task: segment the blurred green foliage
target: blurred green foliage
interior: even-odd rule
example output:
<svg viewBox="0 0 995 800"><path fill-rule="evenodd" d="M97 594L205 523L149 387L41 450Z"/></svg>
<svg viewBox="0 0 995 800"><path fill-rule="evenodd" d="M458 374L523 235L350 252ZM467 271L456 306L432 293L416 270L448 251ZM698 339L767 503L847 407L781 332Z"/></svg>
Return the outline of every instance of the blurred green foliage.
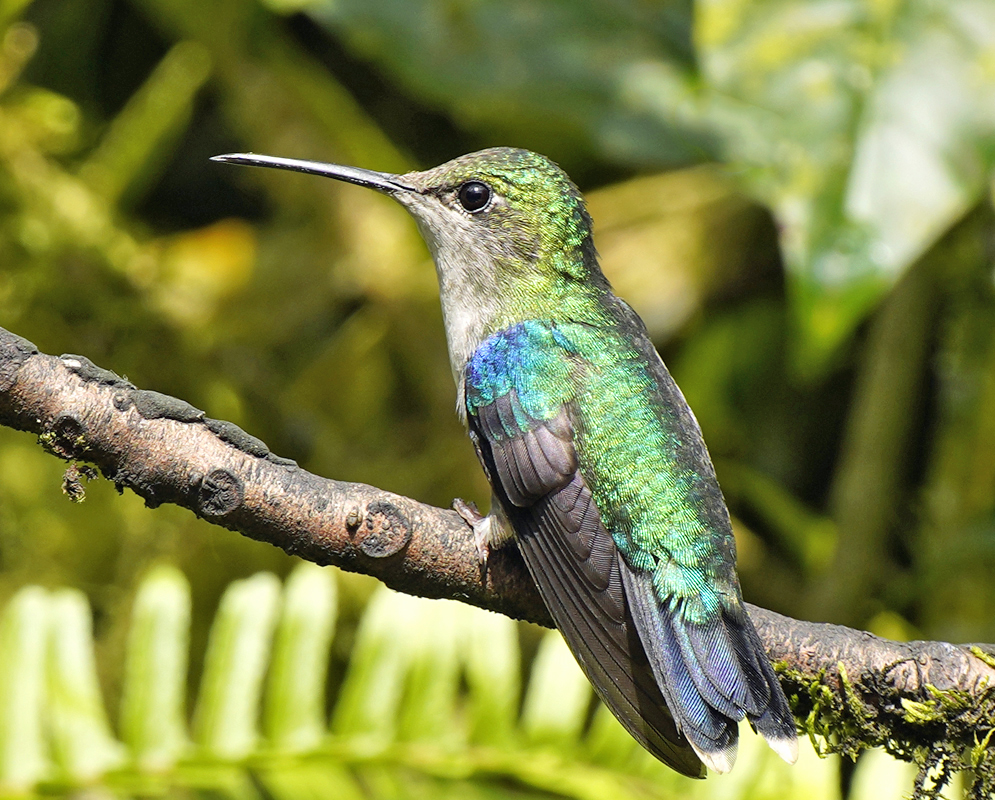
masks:
<svg viewBox="0 0 995 800"><path fill-rule="evenodd" d="M140 583L132 612L120 714L121 742L113 736L97 683L89 605L79 591L24 587L0 613L0 792L3 796L70 797L82 786L114 796L224 798L235 800L319 798L521 798L742 800L791 796L835 800L840 796L832 780L834 764L806 748L796 769L784 764L754 735L745 735L736 773L707 781L689 781L655 760L635 742L606 709L599 706L588 731L584 728L594 693L557 631L544 631L522 695L518 623L456 602L418 599L381 588L374 593L358 627L349 667L326 723L324 678L336 629L338 585L333 571L302 563L283 584L268 572L234 582L224 595L210 633L203 679L196 691L192 727L185 724L185 674L191 604L189 583L175 567L156 567ZM860 780L872 783L895 775L890 762L877 762L859 772ZM17 727L21 736L2 736Z"/></svg>
<svg viewBox="0 0 995 800"><path fill-rule="evenodd" d="M869 627L885 635L995 641L995 306L991 188L995 140L995 6L985 0L706 0L579 2L468 0L3 0L0 14L0 323L50 352L79 352L142 386L182 397L217 418L230 419L315 473L370 483L444 506L456 495L485 503L489 492L457 420L431 262L410 219L387 199L330 181L208 163L216 153L247 149L402 172L496 143L539 149L562 164L586 190L606 273L644 318L702 424L736 522L744 591L749 600L798 616ZM84 592L95 614L96 668L115 729L91 721L92 752L64 756L106 766L121 758L120 739L148 765L170 760L185 741L186 716L174 708L146 749L145 711L125 680L136 627L127 623L140 576L158 562L177 566L189 579L192 612L175 608L174 624L189 635L188 688L221 680L204 665L211 616L229 582L264 570L285 576L293 560L171 508L147 509L98 480L79 506L59 496L63 466L23 434L0 430L0 600L29 612L40 596L26 585L71 586ZM371 581L342 575L329 686L339 687ZM543 721L539 700L527 702L522 725L537 742L574 737L578 720ZM256 745L220 730L221 708L196 714L195 734L234 754ZM69 592L59 607L67 626L82 624L82 598ZM331 725L369 713L341 696ZM477 700L504 709L516 690L486 696L479 680ZM37 632L22 645L27 660L44 651ZM70 747L74 721L55 726ZM519 680L511 665L488 681ZM275 592L268 578L255 591Z"/></svg>
<svg viewBox="0 0 995 800"><path fill-rule="evenodd" d="M995 159L995 61L992 53L995 7L981 0L810 0L806 1L688 0L545 3L532 0L467 2L318 0L299 4L410 89L489 139L521 141L530 148L556 153L570 170L597 157L641 169L721 158L754 194L770 204L780 223L798 342L792 354L805 375L825 368L838 346L903 271L987 192L986 178ZM274 8L286 7L286 0L271 0Z"/></svg>

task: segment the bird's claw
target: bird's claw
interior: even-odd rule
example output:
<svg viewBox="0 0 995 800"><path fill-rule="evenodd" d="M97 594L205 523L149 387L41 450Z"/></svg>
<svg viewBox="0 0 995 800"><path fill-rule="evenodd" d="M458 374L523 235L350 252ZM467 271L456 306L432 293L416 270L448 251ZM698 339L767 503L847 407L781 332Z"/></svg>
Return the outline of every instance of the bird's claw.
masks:
<svg viewBox="0 0 995 800"><path fill-rule="evenodd" d="M485 567L489 558L491 531L492 526L490 517L484 517L473 502L464 501L460 498L455 498L452 504L453 508L473 530L474 542L480 563Z"/></svg>

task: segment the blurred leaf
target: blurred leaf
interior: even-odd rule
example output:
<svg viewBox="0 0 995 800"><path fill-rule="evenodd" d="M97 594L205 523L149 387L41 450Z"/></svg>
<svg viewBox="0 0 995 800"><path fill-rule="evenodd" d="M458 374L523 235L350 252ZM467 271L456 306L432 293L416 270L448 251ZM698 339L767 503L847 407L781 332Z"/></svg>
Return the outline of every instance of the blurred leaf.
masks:
<svg viewBox="0 0 995 800"><path fill-rule="evenodd" d="M463 726L453 724L456 717L462 662L460 652L466 618L457 602L444 600L416 600L420 607L414 621L414 625L403 633L411 642L405 647L412 652L403 705L398 723L398 739L408 741L428 741L437 746L454 747L464 740Z"/></svg>
<svg viewBox="0 0 995 800"><path fill-rule="evenodd" d="M3 0L0 4L0 30L6 28L13 20L17 18L33 0Z"/></svg>
<svg viewBox="0 0 995 800"><path fill-rule="evenodd" d="M530 741L544 744L573 745L579 741L593 694L591 685L581 671L559 631L549 631L544 635L532 668L532 672L522 711L522 725Z"/></svg>
<svg viewBox="0 0 995 800"><path fill-rule="evenodd" d="M995 587L991 579L995 565L995 323L995 286L992 281L991 243L994 220L986 210L987 225L972 225L942 263L944 267L969 268L967 275L943 275L953 285L939 330L935 359L935 412L938 427L930 441L921 491L921 528L914 545L922 583L916 587L921 617L918 621L926 633L955 641L979 641L995 636L995 620L989 611L995 596Z"/></svg>
<svg viewBox="0 0 995 800"><path fill-rule="evenodd" d="M363 742L373 751L384 748L395 736L401 697L412 644L409 632L414 630L417 600L384 589L380 589L371 599L357 632L348 674L342 686L332 719L332 732Z"/></svg>
<svg viewBox="0 0 995 800"><path fill-rule="evenodd" d="M470 692L469 705L470 733L472 740L488 745L502 746L510 744L516 727L520 700L521 658L516 625L511 619L496 613L467 609L463 612L470 618L464 626L464 651L466 678Z"/></svg>
<svg viewBox="0 0 995 800"><path fill-rule="evenodd" d="M867 0L825 0L752 3L745 0L704 0L698 6L696 37L707 87L704 112L725 135L730 162L772 207L782 227L782 243L793 280L794 310L802 338L795 353L805 375L821 371L840 344L906 268L981 197L995 152L995 5L981 0L874 2Z"/></svg>
<svg viewBox="0 0 995 800"><path fill-rule="evenodd" d="M314 748L325 734L325 685L330 648L337 615L337 592L332 570L304 562L296 567L287 580L283 606L273 646L273 659L267 684L264 711L265 734L275 749L286 751L300 751Z"/></svg>
<svg viewBox="0 0 995 800"><path fill-rule="evenodd" d="M684 0L647 4L636 0L576 0L567 4L531 0L459 0L455 2L396 0L374 3L363 0L330 0L309 5L309 13L341 35L358 52L388 69L414 93L446 109L464 125L475 129L491 143L513 143L577 160L593 149L622 162L649 165L680 164L708 158L710 139L677 107L669 107L666 120L655 113L660 104L638 90L647 75L668 86L668 97L688 95L687 74L693 58L690 42L691 4ZM275 0L273 10L283 10L285 3Z"/></svg>
<svg viewBox="0 0 995 800"><path fill-rule="evenodd" d="M128 641L121 706L121 734L135 761L143 768L155 771L170 767L189 745L186 729L186 686L191 604L189 583L180 571L172 567L163 566L154 569L145 577L135 598Z"/></svg>
<svg viewBox="0 0 995 800"><path fill-rule="evenodd" d="M837 349L903 271L980 198L995 157L995 7L981 0L895 3L860 0L779 0L761 4L738 0L705 0L696 6L694 38L701 61L701 75L696 77L686 37L690 11L679 2L651 7L633 2L556 4L525 0L514 2L389 2L372 4L353 0L328 0L308 12L341 35L353 49L394 73L413 93L443 107L465 124L486 132L486 142L522 144L574 164L582 151L642 168L714 158L708 136L722 137L727 164L776 213L791 276L795 320L801 336L795 344L797 366L809 377L823 373Z"/></svg>
<svg viewBox="0 0 995 800"><path fill-rule="evenodd" d="M49 601L48 694L48 721L52 728L51 739L56 761L72 780L85 782L101 775L109 769L121 765L125 759L125 749L112 735L97 677L92 636L91 610L85 595L76 590L62 589L53 593Z"/></svg>
<svg viewBox="0 0 995 800"><path fill-rule="evenodd" d="M623 769L649 757L647 752L637 743L605 705L599 703L596 708L587 738L587 752L594 763L601 764L614 768Z"/></svg>
<svg viewBox="0 0 995 800"><path fill-rule="evenodd" d="M517 703L519 664L514 622L452 601L421 599L381 589L363 614L357 643L335 710L334 736L326 736L321 699L334 616L334 571L303 564L288 581L278 635L271 636L281 593L275 577L264 573L233 584L223 598L213 628L193 726L201 749L176 759L186 740L177 712L181 698L189 596L185 580L171 567L152 570L138 589L125 659L129 663L121 717L134 759L125 763L124 748L111 734L95 679L88 605L75 590L26 590L9 603L0 620L0 711L25 734L16 742L5 740L4 787L31 792L47 774L46 748L52 744L65 770L44 784L45 796L70 796L82 786L115 796L262 798L285 800L336 798L575 798L579 800L667 800L677 796L711 800L755 800L778 797L768 787L791 785L804 797L834 799L830 765L824 762L793 772L753 734L744 739L735 780L696 782L678 775L647 755L600 706L590 735L584 730L593 693L557 631L544 634L519 717ZM272 650L272 670L264 689L268 743L258 738L256 717L262 674ZM487 709L504 734L467 726L467 716L484 725ZM50 662L50 692L44 693L40 678L46 648ZM44 732L38 723L48 715L56 723ZM577 755L567 759L563 744Z"/></svg>
<svg viewBox="0 0 995 800"><path fill-rule="evenodd" d="M873 750L862 756L855 772L851 791L847 800L902 800L909 795L907 788L917 776L915 766L894 760L880 750Z"/></svg>
<svg viewBox="0 0 995 800"><path fill-rule="evenodd" d="M40 587L25 587L9 601L0 618L0 787L5 790L22 790L30 788L46 774L50 768L47 742L42 729L42 709L46 698L45 657L49 626L48 594Z"/></svg>
<svg viewBox="0 0 995 800"><path fill-rule="evenodd" d="M259 573L251 578L233 583L224 596L212 628L193 724L195 740L209 754L221 758L236 759L245 756L256 746L258 734L257 725L260 698L277 616L280 588L278 579L271 574Z"/></svg>
<svg viewBox="0 0 995 800"><path fill-rule="evenodd" d="M594 221L595 238L603 270L617 294L633 306L656 341L669 340L713 299L734 296L748 288L780 281L780 268L774 232L767 215L736 191L734 182L714 167L698 167L628 180L589 192L585 198ZM762 249L766 232L769 251Z"/></svg>
<svg viewBox="0 0 995 800"><path fill-rule="evenodd" d="M787 491L781 484L759 471L744 464L724 462L722 468L724 492L745 504L761 518L782 549L797 561L804 577L811 579L819 574L831 560L838 537L837 529L832 519L815 513Z"/></svg>
<svg viewBox="0 0 995 800"><path fill-rule="evenodd" d="M800 740L798 761L789 767L744 723L740 727L740 746L735 769L727 775L711 776L703 782L707 788L703 792L703 796L717 800L782 800L786 798L803 798L807 800L841 800L841 794L838 773L839 759L820 757L815 748Z"/></svg>
<svg viewBox="0 0 995 800"><path fill-rule="evenodd" d="M52 146L52 134L66 135L66 127L74 131L79 119L78 109L66 98L45 91L31 90L26 96L31 101L6 118L0 129L0 165L17 195L19 214L7 224L16 225L19 244L33 257L41 259L60 253L68 247L97 250L104 255L109 266L139 285L146 283L151 259L139 237L117 224L114 208L84 182L47 156L46 149Z"/></svg>
<svg viewBox="0 0 995 800"><path fill-rule="evenodd" d="M195 42L180 42L173 47L112 123L97 147L80 169L79 176L110 203L117 203L127 193L133 196L149 185L170 154L170 147L189 122L196 93L210 75L210 55L206 48Z"/></svg>
<svg viewBox="0 0 995 800"><path fill-rule="evenodd" d="M268 793L267 800L271 797L275 800L366 800L370 797L359 780L354 776L349 768L341 764L324 760L321 764L309 763L296 760L280 765L262 767L259 771L259 779Z"/></svg>
<svg viewBox="0 0 995 800"><path fill-rule="evenodd" d="M34 27L25 23L15 23L8 28L0 21L0 28L5 28L0 43L0 92L7 90L19 77L21 72L35 52L38 44L38 34ZM2 7L0 14L0 19L18 4L14 2L7 2Z"/></svg>
<svg viewBox="0 0 995 800"><path fill-rule="evenodd" d="M160 257L160 273L153 291L153 301L165 316L182 328L203 331L208 327L221 303L249 282L255 265L257 244L255 230L243 220L226 219L203 228L178 234L162 242Z"/></svg>

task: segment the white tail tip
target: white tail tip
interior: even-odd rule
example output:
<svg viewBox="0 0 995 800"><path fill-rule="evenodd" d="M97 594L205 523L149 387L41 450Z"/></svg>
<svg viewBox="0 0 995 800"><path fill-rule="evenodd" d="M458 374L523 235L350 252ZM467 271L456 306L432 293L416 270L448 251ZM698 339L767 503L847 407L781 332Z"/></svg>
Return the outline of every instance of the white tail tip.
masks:
<svg viewBox="0 0 995 800"><path fill-rule="evenodd" d="M724 774L730 772L735 764L738 752L738 743L734 743L722 750L714 751L702 751L692 743L691 744L696 753L707 768L718 774Z"/></svg>
<svg viewBox="0 0 995 800"><path fill-rule="evenodd" d="M769 745L783 760L789 764L794 764L798 757L798 740L797 736L793 736L786 738L774 738L766 739Z"/></svg>

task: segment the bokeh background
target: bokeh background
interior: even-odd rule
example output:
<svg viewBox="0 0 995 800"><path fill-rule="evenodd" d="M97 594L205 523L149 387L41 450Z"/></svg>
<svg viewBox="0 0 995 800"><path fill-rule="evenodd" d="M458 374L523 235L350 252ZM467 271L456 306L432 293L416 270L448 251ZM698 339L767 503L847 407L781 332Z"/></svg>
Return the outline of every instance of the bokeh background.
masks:
<svg viewBox="0 0 995 800"><path fill-rule="evenodd" d="M457 495L486 504L489 492L456 417L433 268L412 222L389 199L329 180L210 163L213 154L249 150L403 172L495 144L534 148L560 163L587 194L606 274L642 316L700 421L735 520L744 593L750 601L794 616L866 628L896 638L995 641L995 219L991 200L995 152L995 5L983 0L318 0L3 0L0 14L0 323L50 353L77 352L139 385L181 397L215 417L231 420L314 473L365 482L445 507ZM181 670L192 699L201 681L209 630L227 585L262 571L286 577L296 560L173 508L148 509L102 480L88 484L85 503L73 504L59 491L65 467L24 434L0 430L0 605L24 597L24 586L73 587L92 609L99 687L109 720L118 718L135 595L152 568L179 568L190 592L189 671ZM626 761L603 762L598 782L572 787L473 762L456 796L583 795L671 796L688 788ZM338 617L327 686L334 709L374 583L359 576L337 575ZM427 785L416 758L402 779L341 784L331 795L317 777L307 785L316 797L442 796L453 787L438 775ZM860 787L851 767L827 760L804 768L827 798ZM723 797L790 797L781 779L725 785ZM80 784L63 758L48 753L41 773L56 791ZM517 629L523 676L544 641L539 631ZM250 781L232 796L285 796ZM563 760L571 748L545 742Z"/></svg>

